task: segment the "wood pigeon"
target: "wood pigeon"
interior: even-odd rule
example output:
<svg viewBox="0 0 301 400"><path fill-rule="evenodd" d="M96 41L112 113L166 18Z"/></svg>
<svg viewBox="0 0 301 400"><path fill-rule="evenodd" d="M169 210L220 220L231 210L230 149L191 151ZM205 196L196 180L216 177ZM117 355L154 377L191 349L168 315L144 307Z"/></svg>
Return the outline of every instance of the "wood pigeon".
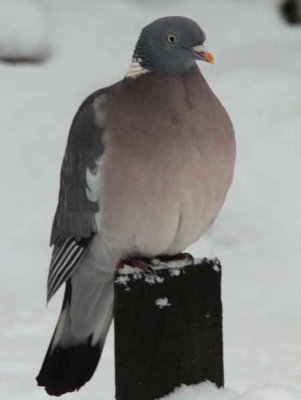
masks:
<svg viewBox="0 0 301 400"><path fill-rule="evenodd" d="M165 17L152 22L143 29L135 48L131 65L124 79L92 94L82 103L72 123L61 171L59 199L52 229L51 242L53 250L48 280L48 301L62 284L66 285L62 309L54 334L37 380L39 386L44 386L49 395L58 395L80 389L92 376L98 363L112 318L114 297L113 292L114 274L118 265L131 258L139 263L139 259L176 256L199 239L217 217L232 181L235 157L235 142L232 124L226 111L211 90L196 64L199 59L211 63L214 57L204 48L205 34L195 21L183 17Z"/></svg>

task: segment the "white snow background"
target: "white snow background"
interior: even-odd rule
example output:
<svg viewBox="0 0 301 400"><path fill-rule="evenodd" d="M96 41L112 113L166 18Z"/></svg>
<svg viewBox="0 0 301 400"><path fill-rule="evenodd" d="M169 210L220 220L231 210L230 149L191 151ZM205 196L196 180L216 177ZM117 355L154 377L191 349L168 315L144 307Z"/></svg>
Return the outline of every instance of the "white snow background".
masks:
<svg viewBox="0 0 301 400"><path fill-rule="evenodd" d="M46 309L46 279L50 254L48 243L51 224L56 205L59 181L59 172L70 123L79 104L92 91L122 78L127 70L135 42L142 27L157 17L168 15L184 15L196 19L207 33L207 46L216 56L216 65L199 65L213 89L229 111L236 129L238 152L235 180L222 213L210 231L192 250L195 256L218 256L223 264L224 339L226 390L218 390L207 384L180 390L168 398L175 400L301 400L301 191L300 178L301 156L301 28L291 28L283 22L277 12L278 2L273 0L159 0L102 0L43 0L51 26L51 39L55 52L49 62L42 65L14 65L0 64L0 180L1 184L0 235L1 272L0 279L0 398L8 400L37 400L48 398L43 389L36 387L35 380L48 345L60 310L62 291ZM113 335L111 331L98 369L92 380L80 392L66 395L66 399L114 399ZM21 9L16 7L16 20Z"/></svg>

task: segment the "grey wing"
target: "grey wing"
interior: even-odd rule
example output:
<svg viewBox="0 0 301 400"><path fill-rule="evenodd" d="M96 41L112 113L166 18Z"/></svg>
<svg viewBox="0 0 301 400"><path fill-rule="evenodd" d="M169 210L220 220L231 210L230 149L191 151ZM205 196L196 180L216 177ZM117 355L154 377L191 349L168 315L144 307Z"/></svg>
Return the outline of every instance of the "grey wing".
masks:
<svg viewBox="0 0 301 400"><path fill-rule="evenodd" d="M75 116L70 129L66 150L61 169L60 190L58 204L52 227L51 243L54 247L48 277L48 302L58 289L71 275L79 263L92 236L97 230L95 219L95 214L99 211L98 204L98 199L89 184L97 172L98 163L104 151L102 140L102 134L105 127L107 96L107 90L103 89L90 95L81 106Z"/></svg>

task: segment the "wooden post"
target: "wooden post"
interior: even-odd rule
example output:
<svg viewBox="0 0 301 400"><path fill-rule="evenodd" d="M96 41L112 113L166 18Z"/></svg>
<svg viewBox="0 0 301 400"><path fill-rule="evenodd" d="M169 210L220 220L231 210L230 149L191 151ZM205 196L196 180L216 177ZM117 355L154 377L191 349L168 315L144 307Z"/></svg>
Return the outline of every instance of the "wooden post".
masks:
<svg viewBox="0 0 301 400"><path fill-rule="evenodd" d="M116 275L115 288L115 362L116 400L152 400L157 399L171 392L181 384L195 384L208 380L220 387L224 385L223 360L221 282L221 265L218 259L211 260L203 259L200 263L179 268L168 268L156 269L156 273L135 272L126 274L121 271Z"/></svg>

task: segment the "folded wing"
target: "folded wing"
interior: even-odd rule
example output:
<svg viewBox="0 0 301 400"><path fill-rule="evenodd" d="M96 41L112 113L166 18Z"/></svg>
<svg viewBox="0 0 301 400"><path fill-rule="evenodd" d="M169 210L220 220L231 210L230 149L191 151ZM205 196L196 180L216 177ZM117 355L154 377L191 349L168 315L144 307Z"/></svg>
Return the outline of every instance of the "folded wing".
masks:
<svg viewBox="0 0 301 400"><path fill-rule="evenodd" d="M99 198L99 187L97 177L99 166L99 162L104 151L102 140L102 135L105 128L107 97L107 89L101 89L88 97L80 107L71 125L66 149L61 170L60 188L58 204L52 228L51 243L54 247L48 277L48 291L47 296L48 302L62 284L69 278L78 265L88 245L91 238L97 231L95 215L99 210L98 202Z"/></svg>

